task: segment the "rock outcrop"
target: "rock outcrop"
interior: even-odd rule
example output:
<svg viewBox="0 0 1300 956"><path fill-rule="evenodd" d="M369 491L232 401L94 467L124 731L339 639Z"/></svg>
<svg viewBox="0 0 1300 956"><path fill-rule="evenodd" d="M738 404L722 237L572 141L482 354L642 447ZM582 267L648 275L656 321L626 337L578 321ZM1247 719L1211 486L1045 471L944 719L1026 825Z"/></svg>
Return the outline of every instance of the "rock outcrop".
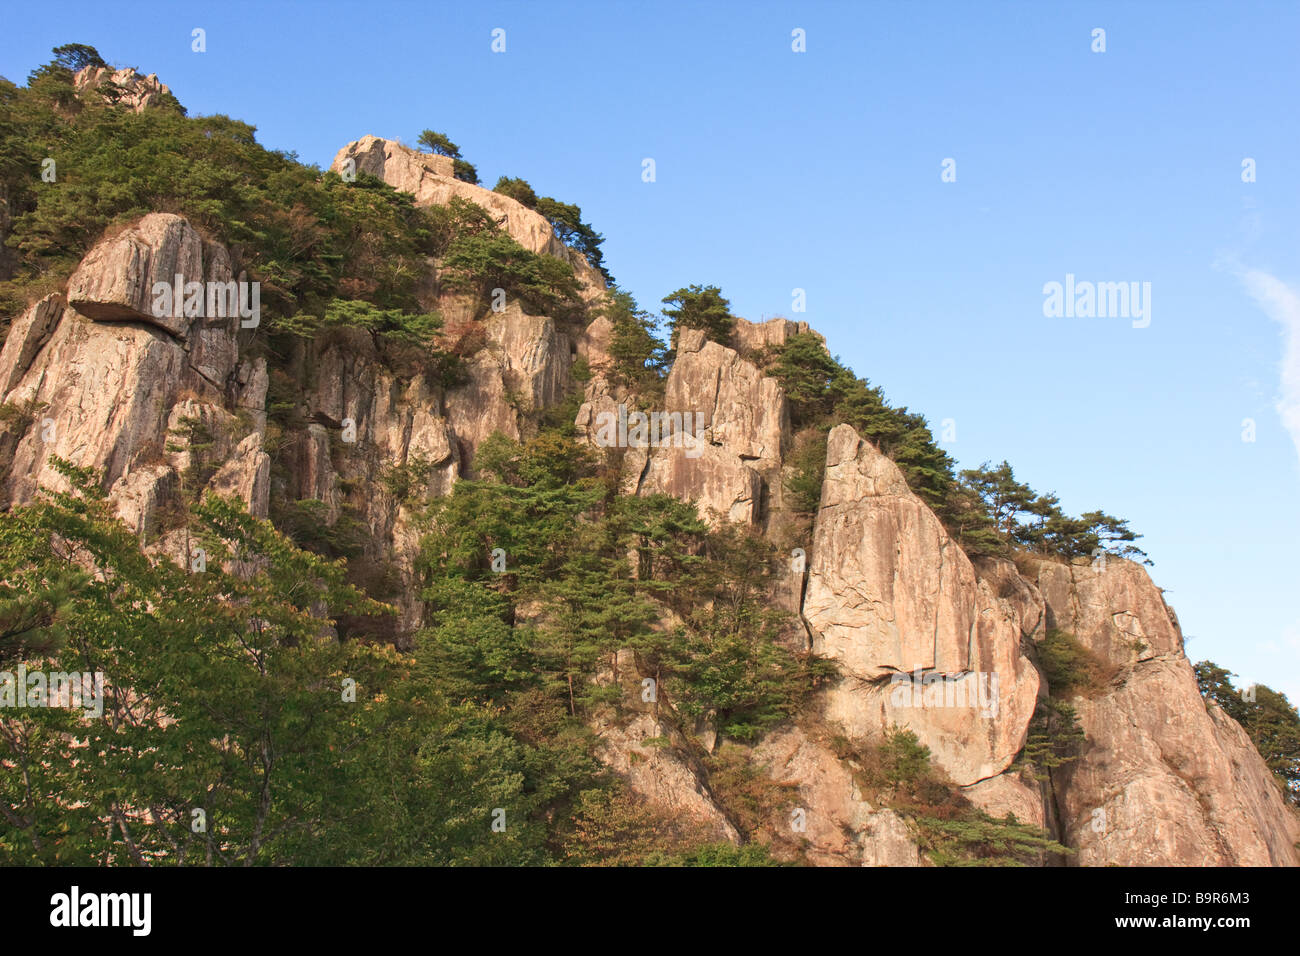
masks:
<svg viewBox="0 0 1300 956"><path fill-rule="evenodd" d="M871 739L895 724L913 730L956 784L970 785L1004 772L1022 747L1038 696L1039 678L1031 661L1022 653L1020 621L1003 606L927 506L911 492L896 465L844 424L830 432L822 499L815 526L803 615L812 631L814 651L839 663L845 678L827 696L827 717L843 726L851 738Z"/></svg>
<svg viewBox="0 0 1300 956"><path fill-rule="evenodd" d="M1113 557L1100 575L1090 566L1045 562L1028 578L1008 559L969 560L891 461L844 424L830 432L821 504L816 516L801 609L815 651L840 663L843 679L822 696L821 719L826 730L868 744L895 726L914 730L939 767L979 809L1044 828L1077 853L1070 861L1081 864L1293 864L1296 821L1241 727L1202 701L1183 651L1177 621L1141 567ZM732 350L685 330L666 386L664 410L702 413L703 449L631 448L625 454L625 493L663 492L696 503L702 515L763 527L780 487L780 468L790 440L788 415L779 387L746 358L808 329L800 323L739 323ZM762 741L754 753L779 778L794 785L809 814L806 853L809 860L903 865L917 860L916 844L900 817L864 802L843 762L788 727ZM1072 700L1088 738L1080 757L1040 784L1014 766L1040 698L1048 691L1034 662L1033 645L1051 629L1065 630L1123 675L1098 699ZM615 406L611 390L589 391L578 425L590 435L596 415Z"/></svg>
<svg viewBox="0 0 1300 956"><path fill-rule="evenodd" d="M496 430L513 439L521 438L520 421L525 413L550 407L562 400L570 386L571 346L568 337L557 330L555 323L549 318L526 315L512 302L503 313L485 319L489 344L469 361L468 384L448 392L447 415L459 441L462 456L469 462L480 443Z"/></svg>
<svg viewBox="0 0 1300 956"><path fill-rule="evenodd" d="M799 728L790 726L767 736L756 750L754 757L772 779L794 787L796 804L789 819L778 820L775 825L789 828L803 845L803 856L814 865L846 865L919 867L921 859L915 839L904 820L891 809L874 807L865 800L850 766Z"/></svg>
<svg viewBox="0 0 1300 956"><path fill-rule="evenodd" d="M634 653L626 649L617 654L618 681L624 713L621 717L610 708L599 709L590 724L597 737L596 757L624 780L632 795L669 814L678 822L680 831L712 840L739 843L740 835L715 800L708 786L705 773L691 753L681 731L670 721L661 718L656 704L642 700L642 680L651 675L640 673ZM615 681L613 668L605 667L593 679L596 684L609 685Z"/></svg>
<svg viewBox="0 0 1300 956"><path fill-rule="evenodd" d="M599 742L596 755L626 782L632 792L658 809L667 811L692 830L701 831L711 840L738 843L740 835L714 802L702 775L672 748L680 745L680 734L668 724L657 720L651 714L638 714L628 721L598 724Z"/></svg>
<svg viewBox="0 0 1300 956"><path fill-rule="evenodd" d="M412 195L417 205L445 205L455 197L466 199L485 209L497 224L528 251L554 257L570 263L586 297L593 301L602 295L606 286L600 273L580 254L563 244L545 217L512 198L455 178L453 161L448 157L417 151L396 142L368 135L343 147L336 155L330 169L341 174L349 170L375 176L394 188Z"/></svg>
<svg viewBox="0 0 1300 956"><path fill-rule="evenodd" d="M744 358L755 357L766 348L783 346L796 335L810 333L822 339L805 321L795 321L779 317L757 323L738 317L735 321L731 336L731 344Z"/></svg>
<svg viewBox="0 0 1300 956"><path fill-rule="evenodd" d="M634 449L627 455L624 490L637 494L663 493L696 503L702 516L758 525L764 518L768 492L776 481L790 432L789 408L779 383L761 372L732 349L707 340L701 331L686 329L680 333L676 358L666 382L663 413L680 415L688 437L679 442L661 441L657 447Z"/></svg>
<svg viewBox="0 0 1300 956"><path fill-rule="evenodd" d="M419 542L415 503L450 493L491 433L527 439L532 414L561 404L575 391L578 358L591 372L575 425L596 445L600 419L619 412L652 411L673 425L650 440L619 449L624 494L668 494L693 503L707 520L741 522L789 549L792 535L808 560L782 577L769 598L795 621L791 644L834 660L841 673L798 719L740 745L769 785L790 793L803 829L776 818L764 823L790 854L820 864L915 866L924 862L907 816L864 796L854 756L896 726L913 730L943 774L978 808L1042 827L1072 850L1079 865L1295 865L1300 826L1243 729L1200 696L1176 618L1141 566L1112 557L1102 564L969 559L892 461L847 424L829 432L820 503L812 523L787 506L784 485L794 439L785 391L761 366L766 351L812 331L803 321L737 322L729 347L682 329L659 409L638 409L638 397L613 374L611 321L597 316L584 328L524 312L516 302L480 321L478 344L461 353L464 379L454 384L361 329L334 330L293 346L271 371L235 309L210 310L208 288L228 289L240 276L237 251L206 239L181 216L156 212L105 238L90 249L65 286L12 318L0 355L0 509L32 501L39 487L64 488L51 456L97 470L120 516L150 548L184 560L166 522L180 500L207 491L236 496L256 517L296 515L314 530L355 529L361 565L399 610L392 639L400 645L424 622L415 571ZM638 706L635 660L626 657L624 704L592 719L599 757L635 794L718 841L745 838L709 780L718 728L685 729L670 705ZM453 161L371 136L343 147L331 168L370 173L428 206L461 198L477 204L527 250L571 263L589 303L606 293L599 271L558 239L546 218L508 197L456 180ZM1105 685L1071 697L1086 738L1079 755L1039 783L1016 768L1035 710L1049 691L1037 665L1037 644L1051 631L1068 632L1109 670ZM77 89L106 91L137 112L169 95L155 77L92 68L77 74ZM200 282L204 309L159 308L155 285L178 286ZM436 287L433 261L420 288Z"/></svg>
<svg viewBox="0 0 1300 956"><path fill-rule="evenodd" d="M74 87L78 94L96 93L108 103L139 113L151 106L159 105L171 92L169 88L160 82L155 74L142 75L132 68L119 69L103 66L87 66L77 72L74 78Z"/></svg>
<svg viewBox="0 0 1300 956"><path fill-rule="evenodd" d="M167 295L166 303L170 308L155 308L154 284L161 283L171 291L180 276L182 286L198 282L205 312L208 306L207 282L231 282L230 257L222 246L205 242L186 220L173 214L150 214L112 239L97 243L68 281L67 301L84 316L97 321L135 321L153 325L182 338L195 320L193 314L186 315L184 298ZM230 301L224 296L213 296L213 303L226 308ZM229 311L231 316L237 315L239 306Z"/></svg>
<svg viewBox="0 0 1300 956"><path fill-rule="evenodd" d="M1089 651L1118 670L1102 692L1071 699L1087 738L1080 757L1054 773L1064 843L1076 849L1079 865L1296 865L1299 830L1294 813L1285 806L1274 779L1239 724L1201 699L1175 617L1142 567L1111 557L1105 563L1043 564L1038 571L1038 585L1046 600L1049 625L1074 635Z"/></svg>
<svg viewBox="0 0 1300 956"><path fill-rule="evenodd" d="M166 464L165 445L181 440L168 431L178 426L172 412L183 398L221 413L220 440L232 448L257 429L256 419L239 419L238 405L265 407L265 369L260 360L241 359L237 345L239 315L228 318L160 317L153 314L150 292L153 281L171 282L178 273L187 281L228 281L232 272L226 249L204 241L182 217L155 213L93 248L69 280L67 296L46 296L15 321L0 357L0 401L24 413L4 426L0 439L8 465L0 496L7 505L30 501L38 486L64 487L63 479L49 466L52 455L101 472L106 487L113 489L136 468ZM154 501L165 481L157 473L152 480L140 475L120 487L137 502ZM266 514L265 480L236 483L258 497L245 500L253 512ZM264 463L253 458L247 466L259 472Z"/></svg>
<svg viewBox="0 0 1300 956"><path fill-rule="evenodd" d="M203 239L184 218L170 214L150 214L95 245L72 274L65 294L46 296L13 320L0 355L0 400L14 411L0 429L0 501L9 505L29 502L39 486L65 487L49 460L55 455L100 472L120 515L146 540L166 532L156 522L180 493L201 494L205 489L184 486L183 477L203 472L208 490L238 496L255 516L268 517L273 487L270 458L261 448L267 421L268 376L265 359L240 355L241 315L224 307L232 300L206 295L210 286L225 290L235 274L226 248ZM415 478L405 492L418 499L445 494L470 465L477 446L495 430L520 439L524 414L558 403L573 385L569 372L576 348L550 318L525 314L513 303L484 322L486 345L466 360L466 383L447 390L420 370L393 369L367 332L339 332L304 347L297 364L302 429L284 437L289 472L278 492L289 501L320 501L326 528L345 518L365 526L368 559L389 567L403 588L391 597L399 607L399 634L419 626L418 591L411 576L418 538L404 501L389 491L394 474ZM156 308L155 283L174 289L201 283L201 309ZM187 432L201 437L202 456L188 452ZM225 314L206 314L219 301ZM171 553L174 543L161 540L159 546Z"/></svg>

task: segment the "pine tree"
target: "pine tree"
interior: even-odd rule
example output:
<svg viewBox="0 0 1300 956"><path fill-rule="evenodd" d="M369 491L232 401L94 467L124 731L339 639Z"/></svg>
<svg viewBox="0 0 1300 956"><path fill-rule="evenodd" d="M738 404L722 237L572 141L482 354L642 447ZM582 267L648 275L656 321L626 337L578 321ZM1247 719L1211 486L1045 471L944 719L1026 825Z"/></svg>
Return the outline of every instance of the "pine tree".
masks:
<svg viewBox="0 0 1300 956"><path fill-rule="evenodd" d="M676 348L678 331L683 328L702 330L710 340L729 346L731 333L736 321L730 312L730 302L722 297L720 287L694 284L674 291L664 298L661 302L674 307L662 310L670 321L672 349Z"/></svg>

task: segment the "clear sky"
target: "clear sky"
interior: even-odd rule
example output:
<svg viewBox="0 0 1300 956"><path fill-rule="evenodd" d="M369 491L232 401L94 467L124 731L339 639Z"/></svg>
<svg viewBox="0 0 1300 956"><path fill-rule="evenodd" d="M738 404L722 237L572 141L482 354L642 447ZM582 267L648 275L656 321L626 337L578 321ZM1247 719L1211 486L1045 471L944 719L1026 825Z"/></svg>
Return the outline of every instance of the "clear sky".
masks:
<svg viewBox="0 0 1300 956"><path fill-rule="evenodd" d="M807 318L844 362L934 425L952 418L957 440L944 444L964 468L1007 458L1019 477L1076 512L1100 508L1130 520L1183 624L1192 660L1206 658L1300 698L1300 3L560 3L68 3L3 3L0 73L19 83L62 42L94 44L109 62L157 73L192 114L223 112L257 126L261 143L326 167L340 146L369 132L411 143L426 126L449 134L489 187L500 175L523 176L541 193L577 204L606 239L606 264L645 308L690 282L720 285L737 313L753 319L791 313L793 288L806 290ZM1079 281L1151 283L1150 326L1135 329L1130 318L1044 317L1044 285L1070 274ZM192 52L192 29L206 30L206 53ZM642 159L655 159L657 181L642 182ZM505 53L491 52L493 28L505 29ZM806 53L791 51L794 29L806 31ZM1242 182L1243 159L1255 159L1256 182ZM940 180L947 159L955 160L956 182ZM1105 29L1105 52L1093 52L1095 28ZM1243 419L1254 420L1255 441L1243 441Z"/></svg>

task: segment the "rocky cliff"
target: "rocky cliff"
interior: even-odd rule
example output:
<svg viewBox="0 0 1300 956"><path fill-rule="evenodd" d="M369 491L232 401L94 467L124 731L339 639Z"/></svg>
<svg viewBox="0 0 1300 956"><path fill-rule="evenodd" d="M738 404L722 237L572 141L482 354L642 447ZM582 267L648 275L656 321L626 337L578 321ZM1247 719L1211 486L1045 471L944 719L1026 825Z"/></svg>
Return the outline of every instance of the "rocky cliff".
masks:
<svg viewBox="0 0 1300 956"><path fill-rule="evenodd" d="M838 674L801 716L742 745L749 763L790 794L800 824L793 828L784 809L756 824L791 854L818 864L918 865L926 860L915 824L870 786L863 754L896 727L911 730L949 783L975 808L1042 828L1072 853L1043 861L1088 865L1293 865L1300 827L1242 728L1199 695L1176 618L1142 567L1115 557L1104 564L969 558L891 460L846 423L829 431L820 503L808 524L786 499L793 431L786 394L757 357L808 328L778 318L766 323L739 322L728 345L684 329L657 410L700 424L688 443L648 443L619 450L624 495L666 494L694 504L704 519L748 527L793 553L771 596L796 622L784 639L838 664ZM463 380L450 384L391 360L367 333L343 333L302 343L273 384L266 357L238 313L214 317L156 310L152 291L178 274L209 284L237 281L232 253L179 215L157 211L96 242L61 291L44 296L12 320L0 357L0 399L12 412L0 426L0 505L29 503L41 486L61 487L51 455L97 470L120 516L149 548L184 563L185 545L171 519L183 490L235 494L255 516L272 515L274 501L316 503L315 520L331 528L350 521L360 536L362 561L384 569L399 614L389 637L401 645L423 622L413 563L419 542L410 500L444 495L473 470L476 452L492 433L521 438L529 413L558 407L580 388L576 427L594 446L597 419L638 398L611 376L610 321L593 313L583 329L528 312L516 301L484 320L481 345L465 357ZM596 719L601 758L643 799L699 823L720 840L742 839L701 758L719 747L716 734L682 735L671 712L635 706L632 720ZM455 179L450 162L370 135L339 150L333 170L367 172L426 206L459 198L476 204L525 249L572 265L586 303L598 306L607 292L599 273L558 239L547 219L517 201ZM1049 631L1068 632L1108 668L1103 686L1069 697L1086 738L1076 758L1036 778L1021 762L1036 711L1052 693L1036 649ZM79 88L111 80L137 111L166 90L154 77L79 75ZM428 263L432 305L453 315L464 301L437 286L439 263ZM625 657L620 680L632 706L641 677L635 655ZM396 491L384 476L418 462L419 488ZM292 407L292 427L276 435L267 425L272 402Z"/></svg>

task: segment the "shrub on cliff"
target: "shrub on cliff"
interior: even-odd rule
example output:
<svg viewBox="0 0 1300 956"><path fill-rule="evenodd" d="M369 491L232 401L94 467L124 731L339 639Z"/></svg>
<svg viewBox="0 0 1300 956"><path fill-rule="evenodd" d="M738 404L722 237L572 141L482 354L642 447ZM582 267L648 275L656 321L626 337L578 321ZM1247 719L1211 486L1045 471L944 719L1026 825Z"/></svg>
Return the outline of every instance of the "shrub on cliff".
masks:
<svg viewBox="0 0 1300 956"><path fill-rule="evenodd" d="M870 801L889 807L911 821L919 847L933 866L999 866L1042 865L1051 857L1059 858L1074 852L1054 841L1044 829L1020 821L1011 813L1000 820L979 809L933 764L931 752L911 730L896 727L888 729L880 740L865 746L855 746L841 737L835 743L839 756L853 759L858 768L856 773Z"/></svg>
<svg viewBox="0 0 1300 956"><path fill-rule="evenodd" d="M529 183L521 178L516 178L501 176L494 187L493 191L514 199L530 209L536 209L538 201L538 196Z"/></svg>
<svg viewBox="0 0 1300 956"><path fill-rule="evenodd" d="M702 330L710 340L727 345L736 321L731 314L729 301L722 296L719 287L695 284L679 289L664 297L662 303L673 307L662 310L670 321L671 346L675 350L679 330L686 328Z"/></svg>
<svg viewBox="0 0 1300 956"><path fill-rule="evenodd" d="M418 145L426 151L455 159L462 157L458 146L449 139L445 134L428 129L424 129L417 139Z"/></svg>
<svg viewBox="0 0 1300 956"><path fill-rule="evenodd" d="M608 352L614 364L608 375L613 383L631 388L644 400L651 402L662 395L664 383L663 375L664 351L662 343L654 334L655 325L650 314L640 309L632 295L615 288L607 298L600 313L610 321L612 327Z"/></svg>
<svg viewBox="0 0 1300 956"><path fill-rule="evenodd" d="M1035 645L1039 662L1053 697L1064 699L1077 694L1090 698L1104 691L1115 673L1115 668L1082 644L1070 633L1050 627L1043 638Z"/></svg>
<svg viewBox="0 0 1300 956"><path fill-rule="evenodd" d="M501 176L494 187L495 192L505 195L538 212L548 219L556 236L567 246L581 253L593 267L600 272L608 284L613 285L613 278L603 264L603 253L600 247L605 239L583 220L580 207L537 194L525 179Z"/></svg>
<svg viewBox="0 0 1300 956"><path fill-rule="evenodd" d="M1029 723L1026 742L1014 765L1022 773L1037 781L1049 780L1052 770L1077 758L1086 736L1077 720L1077 713L1071 705L1055 697L1041 698Z"/></svg>
<svg viewBox="0 0 1300 956"><path fill-rule="evenodd" d="M531 253L504 232L463 234L451 240L442 263L446 283L451 289L470 294L478 304L478 317L485 317L491 308L495 289L499 288L520 299L526 311L553 316L562 321L577 321L584 312L579 287L570 265L552 257Z"/></svg>
<svg viewBox="0 0 1300 956"><path fill-rule="evenodd" d="M1214 702L1243 727L1283 789L1286 800L1294 806L1300 806L1300 714L1285 695L1264 685L1256 685L1240 689L1234 687L1231 673L1208 660L1194 665L1198 687L1205 700Z"/></svg>

